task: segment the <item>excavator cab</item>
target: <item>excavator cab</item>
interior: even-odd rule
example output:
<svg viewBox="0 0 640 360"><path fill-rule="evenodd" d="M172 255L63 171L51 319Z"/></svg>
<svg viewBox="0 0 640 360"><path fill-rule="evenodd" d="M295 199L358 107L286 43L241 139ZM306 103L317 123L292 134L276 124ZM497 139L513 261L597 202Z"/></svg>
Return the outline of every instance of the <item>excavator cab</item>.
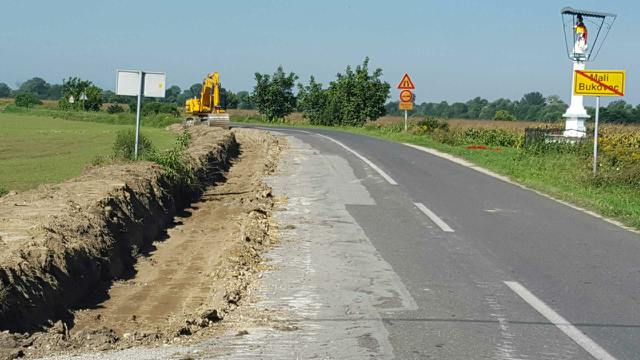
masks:
<svg viewBox="0 0 640 360"><path fill-rule="evenodd" d="M220 81L218 72L213 72L206 77L203 81L200 97L195 97L186 101L185 106L185 111L187 115L185 122L186 126L204 124L228 129L230 120L228 115L221 105L220 96Z"/></svg>

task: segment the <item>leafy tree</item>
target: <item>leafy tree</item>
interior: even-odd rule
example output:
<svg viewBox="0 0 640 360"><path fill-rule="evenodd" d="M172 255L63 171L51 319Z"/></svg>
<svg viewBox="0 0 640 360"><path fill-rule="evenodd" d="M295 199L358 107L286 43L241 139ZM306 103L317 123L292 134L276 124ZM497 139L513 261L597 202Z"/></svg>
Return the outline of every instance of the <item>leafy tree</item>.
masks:
<svg viewBox="0 0 640 360"><path fill-rule="evenodd" d="M293 73L286 74L280 65L273 75L255 73L256 84L252 94L252 98L256 105L256 107L260 113L266 116L269 121L283 118L293 112L296 107L296 98L293 92L293 88L298 77Z"/></svg>
<svg viewBox="0 0 640 360"><path fill-rule="evenodd" d="M466 104L461 102L457 102L450 105L449 116L453 118L466 118L467 116L468 108Z"/></svg>
<svg viewBox="0 0 640 360"><path fill-rule="evenodd" d="M640 104L635 107L635 108L632 112L632 117L635 123L640 123Z"/></svg>
<svg viewBox="0 0 640 360"><path fill-rule="evenodd" d="M399 109L399 101L392 101L385 104L385 111L387 115L397 116L401 115L401 111ZM423 114L424 112L424 108L423 108L426 103L423 103L414 107L414 112L418 114Z"/></svg>
<svg viewBox="0 0 640 360"><path fill-rule="evenodd" d="M521 101L521 103L531 106L537 105L542 106L546 105L546 100L544 96L539 92L531 92L524 95Z"/></svg>
<svg viewBox="0 0 640 360"><path fill-rule="evenodd" d="M185 89L177 98L177 102L179 106L184 106L187 100L194 97L194 96L190 89Z"/></svg>
<svg viewBox="0 0 640 360"><path fill-rule="evenodd" d="M5 98L10 97L11 93L11 89L8 85L4 83L0 83L0 98Z"/></svg>
<svg viewBox="0 0 640 360"><path fill-rule="evenodd" d="M559 96L555 95L547 96L546 102L546 106L542 110L539 115L535 120L539 120L547 122L553 122L557 121L562 120L562 115L565 113L568 106L561 100Z"/></svg>
<svg viewBox="0 0 640 360"><path fill-rule="evenodd" d="M482 108L479 114L479 118L482 119L492 119L492 116L495 115L496 111L496 107L493 103L489 103Z"/></svg>
<svg viewBox="0 0 640 360"><path fill-rule="evenodd" d="M322 84L316 82L314 77L311 75L309 85L305 86L301 84L298 85L299 89L298 96L298 108L303 114L303 116L309 120L311 124L327 125L331 125L333 119L328 119L324 118L325 110L327 103L327 95L326 91L322 89Z"/></svg>
<svg viewBox="0 0 640 360"><path fill-rule="evenodd" d="M466 103L467 107L467 111L466 118L473 119L478 119L480 115L481 109L489 103L488 100L479 97L473 98L475 99L470 100Z"/></svg>
<svg viewBox="0 0 640 360"><path fill-rule="evenodd" d="M62 95L62 85L58 84L54 84L50 86L50 87L46 98L50 100L58 100Z"/></svg>
<svg viewBox="0 0 640 360"><path fill-rule="evenodd" d="M420 105L421 109L421 114L428 116L439 116L437 106L439 104L433 103L424 103Z"/></svg>
<svg viewBox="0 0 640 360"><path fill-rule="evenodd" d="M249 92L245 91L241 91L236 94L238 102L238 106L236 107L239 109L255 109L255 104L253 103Z"/></svg>
<svg viewBox="0 0 640 360"><path fill-rule="evenodd" d="M84 93L88 99L84 101L84 106L86 110L99 111L103 101L102 90L96 86L90 81L81 79L77 77L73 77L63 81L62 90L62 96L58 101L58 107L62 109L76 109L74 110L82 109L83 103L80 99L81 94ZM75 100L75 103L70 103L69 99L72 95Z"/></svg>
<svg viewBox="0 0 640 360"><path fill-rule="evenodd" d="M232 92L222 87L221 86L220 91L221 103L223 108L226 109L236 109L238 106L238 99L235 93Z"/></svg>
<svg viewBox="0 0 640 360"><path fill-rule="evenodd" d="M625 123L629 123L639 120L634 118L634 110L632 105L623 100L616 100L608 104L606 108L601 108L600 119L604 122Z"/></svg>
<svg viewBox="0 0 640 360"><path fill-rule="evenodd" d="M493 118L493 120L507 121L515 121L516 117L512 114L506 110L497 110Z"/></svg>
<svg viewBox="0 0 640 360"><path fill-rule="evenodd" d="M435 110L436 116L446 117L449 118L450 116L449 104L445 101L443 101L438 104L435 105Z"/></svg>
<svg viewBox="0 0 640 360"><path fill-rule="evenodd" d="M515 104L515 113L519 119L528 120L533 120L538 119L542 110L546 104L546 100L543 95L539 92L531 92L524 95L520 101Z"/></svg>
<svg viewBox="0 0 640 360"><path fill-rule="evenodd" d="M110 90L106 90L102 92L102 97L103 103L122 104L127 104L130 98L131 97L125 96L116 95L116 93Z"/></svg>
<svg viewBox="0 0 640 360"><path fill-rule="evenodd" d="M365 58L362 64L357 66L354 71L349 65L346 69L344 74L337 74L336 80L332 81L327 90L327 105L325 108L325 117L330 118L334 125L348 125L361 126L368 120L374 120L386 114L385 103L389 96L390 85L381 80L383 70L379 68L370 73L368 67L369 59Z"/></svg>
<svg viewBox="0 0 640 360"><path fill-rule="evenodd" d="M43 78L35 77L29 80L28 80L21 84L18 90L19 93L30 93L36 95L40 99L47 99L51 85L47 83Z"/></svg>
<svg viewBox="0 0 640 360"><path fill-rule="evenodd" d="M190 87L191 97L199 97L201 93L203 85L201 84L203 83L195 83Z"/></svg>
<svg viewBox="0 0 640 360"><path fill-rule="evenodd" d="M508 99L500 98L484 106L481 110L479 115L480 119L493 119L495 113L499 110L505 110L513 114L514 107L514 103Z"/></svg>
<svg viewBox="0 0 640 360"><path fill-rule="evenodd" d="M172 87L167 88L165 92L165 97L160 101L167 103L178 103L178 98L182 92L182 91L179 86L175 85L171 86Z"/></svg>
<svg viewBox="0 0 640 360"><path fill-rule="evenodd" d="M24 107L29 108L35 105L43 104L42 103L38 98L37 96L31 93L21 93L16 96L15 101L15 105L19 107Z"/></svg>
<svg viewBox="0 0 640 360"><path fill-rule="evenodd" d="M180 107L184 107L185 104L187 100L196 97L200 97L202 87L202 83L196 83L192 85L187 89L183 90L177 97L176 95L176 102Z"/></svg>

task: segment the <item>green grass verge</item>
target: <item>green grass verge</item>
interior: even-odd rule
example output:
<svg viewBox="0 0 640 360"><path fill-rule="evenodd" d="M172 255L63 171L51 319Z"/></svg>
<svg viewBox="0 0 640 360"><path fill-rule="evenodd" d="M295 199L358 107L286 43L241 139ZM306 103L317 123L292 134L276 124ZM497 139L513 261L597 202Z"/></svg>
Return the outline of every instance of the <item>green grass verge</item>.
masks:
<svg viewBox="0 0 640 360"><path fill-rule="evenodd" d="M129 125L135 123L135 114L129 112L125 112L116 114L110 114L103 111L69 111L54 109L50 109L39 106L30 109L20 108L10 103L3 108L0 106L2 113L18 116L40 116L73 121L92 122L97 123L117 125ZM184 119L167 114L155 114L151 115L145 115L141 116L141 126L163 128L172 124L179 123Z"/></svg>
<svg viewBox="0 0 640 360"><path fill-rule="evenodd" d="M118 131L133 126L133 119L125 123L128 125L112 125L108 122L71 121L52 117L52 111L31 111L18 113L8 112L0 112L0 179L0 189L21 191L35 187L40 184L59 182L78 175L97 155L109 155L112 151L112 146ZM142 131L151 139L155 147L159 149L169 148L175 140L176 135L164 129L143 127ZM108 114L98 114L102 116L113 116Z"/></svg>
<svg viewBox="0 0 640 360"><path fill-rule="evenodd" d="M280 124L276 123L270 126L291 126L337 130L399 142L416 144L431 148L460 157L497 173L508 176L513 180L528 187L545 193L557 198L594 211L604 216L616 219L629 226L640 229L640 190L631 185L621 184L596 185L589 181L590 173L588 161L574 154L549 153L541 155L537 155L511 148L502 148L498 150L472 150L462 146L452 146L437 142L428 136L424 136L353 127L320 127L322 126ZM265 123L255 119L241 118L231 118L235 122L264 125Z"/></svg>

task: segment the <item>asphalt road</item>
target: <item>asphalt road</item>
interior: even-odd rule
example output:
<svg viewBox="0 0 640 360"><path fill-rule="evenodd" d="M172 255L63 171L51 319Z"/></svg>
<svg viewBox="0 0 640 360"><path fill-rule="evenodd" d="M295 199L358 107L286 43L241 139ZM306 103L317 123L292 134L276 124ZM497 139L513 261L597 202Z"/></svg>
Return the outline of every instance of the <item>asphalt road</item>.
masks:
<svg viewBox="0 0 640 360"><path fill-rule="evenodd" d="M393 355L380 356L402 359L640 359L640 236L603 220L535 193L450 161L404 145L352 134L323 130L273 129L294 137L322 154L344 158L373 200L373 204L346 204L348 212L362 229L381 258L391 267L417 307L379 313Z"/></svg>
<svg viewBox="0 0 640 360"><path fill-rule="evenodd" d="M185 346L166 346L64 356L55 359L165 359L188 358L237 360L260 359L628 359L640 359L640 236L579 210L497 178L409 146L341 132L322 130L273 128L288 139L289 147L283 154L276 174L266 180L276 195L288 199L273 215L280 243L266 255L271 265L254 291L256 303L247 304L246 314L271 314L272 323L252 323L251 318L231 320L246 330L242 336L234 332Z"/></svg>

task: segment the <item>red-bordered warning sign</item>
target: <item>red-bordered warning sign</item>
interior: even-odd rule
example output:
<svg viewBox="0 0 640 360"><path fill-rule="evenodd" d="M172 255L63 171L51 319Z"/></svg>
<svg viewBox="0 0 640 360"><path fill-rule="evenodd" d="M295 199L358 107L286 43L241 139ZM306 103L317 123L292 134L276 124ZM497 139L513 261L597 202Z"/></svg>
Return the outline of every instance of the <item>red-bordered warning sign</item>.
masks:
<svg viewBox="0 0 640 360"><path fill-rule="evenodd" d="M413 98L413 93L409 90L402 90L400 93L399 97L402 102L411 102Z"/></svg>
<svg viewBox="0 0 640 360"><path fill-rule="evenodd" d="M407 73L405 73L402 79L398 85L397 84L397 89L406 90L410 90L415 89L415 87L411 79Z"/></svg>

